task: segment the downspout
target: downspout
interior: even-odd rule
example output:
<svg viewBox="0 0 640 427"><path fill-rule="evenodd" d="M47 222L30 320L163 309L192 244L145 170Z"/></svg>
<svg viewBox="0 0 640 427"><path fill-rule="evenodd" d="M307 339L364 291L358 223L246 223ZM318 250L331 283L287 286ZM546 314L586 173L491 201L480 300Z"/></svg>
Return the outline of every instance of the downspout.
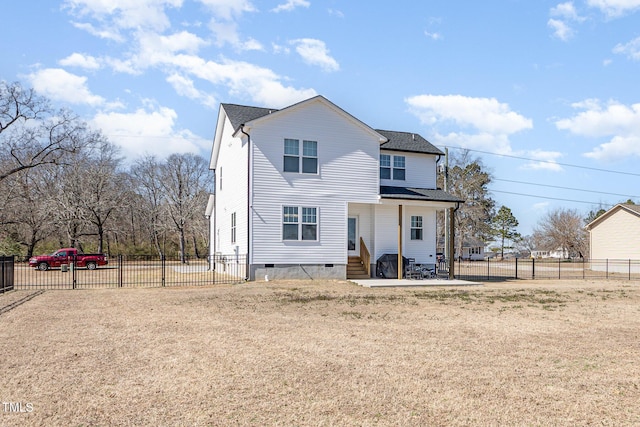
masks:
<svg viewBox="0 0 640 427"><path fill-rule="evenodd" d="M251 242L251 213L250 209L251 191L251 146L251 138L249 134L244 131L244 122L240 126L240 130L242 134L246 135L248 140L247 167L247 243L246 266L246 275L245 280L249 280L250 275L249 271L251 263L250 264Z"/></svg>

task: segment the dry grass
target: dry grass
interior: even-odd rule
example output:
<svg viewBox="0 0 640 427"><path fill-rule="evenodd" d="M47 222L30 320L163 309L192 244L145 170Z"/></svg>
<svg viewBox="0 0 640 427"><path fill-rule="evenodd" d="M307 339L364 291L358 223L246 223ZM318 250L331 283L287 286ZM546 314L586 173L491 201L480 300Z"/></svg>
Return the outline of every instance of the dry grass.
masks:
<svg viewBox="0 0 640 427"><path fill-rule="evenodd" d="M275 282L199 288L68 290L48 291L0 315L0 352L3 372L0 387L1 401L32 403L32 413L10 413L0 408L0 424L41 426L128 425L222 425L636 425L640 424L640 284L632 282L574 282L514 282L466 288L362 288L346 282ZM26 290L0 295L0 308L29 294Z"/></svg>

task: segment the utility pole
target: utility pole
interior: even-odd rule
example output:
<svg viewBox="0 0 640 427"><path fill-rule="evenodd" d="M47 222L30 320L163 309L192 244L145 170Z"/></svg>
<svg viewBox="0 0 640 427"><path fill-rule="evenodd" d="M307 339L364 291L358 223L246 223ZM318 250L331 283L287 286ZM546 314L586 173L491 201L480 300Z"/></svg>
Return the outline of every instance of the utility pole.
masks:
<svg viewBox="0 0 640 427"><path fill-rule="evenodd" d="M445 209L444 216L445 233L444 234L444 256L451 266L451 260L449 259L451 242L450 241L450 225L449 216L450 214L449 209ZM448 180L449 164L448 147L445 147L445 153L444 176L444 191L448 193Z"/></svg>

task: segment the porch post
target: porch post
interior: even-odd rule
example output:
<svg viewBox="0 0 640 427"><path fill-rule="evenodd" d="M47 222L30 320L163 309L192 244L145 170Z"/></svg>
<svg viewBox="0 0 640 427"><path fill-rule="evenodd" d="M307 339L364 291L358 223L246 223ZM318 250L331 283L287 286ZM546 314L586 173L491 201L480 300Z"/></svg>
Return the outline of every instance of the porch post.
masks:
<svg viewBox="0 0 640 427"><path fill-rule="evenodd" d="M402 258L403 260L402 251L402 206L400 203L398 213L398 266L397 270L398 276L398 280L401 280L403 277L403 265Z"/></svg>
<svg viewBox="0 0 640 427"><path fill-rule="evenodd" d="M455 223L454 219L454 215L455 211L454 208L449 208L449 213L448 217L449 221L449 247L447 248L449 252L447 256L449 259L449 279L452 280L455 278L454 271L454 266L455 244L454 238L455 234L454 223Z"/></svg>

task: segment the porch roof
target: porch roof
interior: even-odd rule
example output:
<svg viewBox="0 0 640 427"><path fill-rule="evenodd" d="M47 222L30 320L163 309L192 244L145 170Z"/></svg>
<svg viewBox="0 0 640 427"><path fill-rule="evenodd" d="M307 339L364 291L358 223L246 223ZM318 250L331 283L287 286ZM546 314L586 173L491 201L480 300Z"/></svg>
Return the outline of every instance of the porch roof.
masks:
<svg viewBox="0 0 640 427"><path fill-rule="evenodd" d="M464 201L440 189L411 188L407 187L380 186L380 196L384 199L395 199L418 200L426 201L449 202L458 202L463 203Z"/></svg>

